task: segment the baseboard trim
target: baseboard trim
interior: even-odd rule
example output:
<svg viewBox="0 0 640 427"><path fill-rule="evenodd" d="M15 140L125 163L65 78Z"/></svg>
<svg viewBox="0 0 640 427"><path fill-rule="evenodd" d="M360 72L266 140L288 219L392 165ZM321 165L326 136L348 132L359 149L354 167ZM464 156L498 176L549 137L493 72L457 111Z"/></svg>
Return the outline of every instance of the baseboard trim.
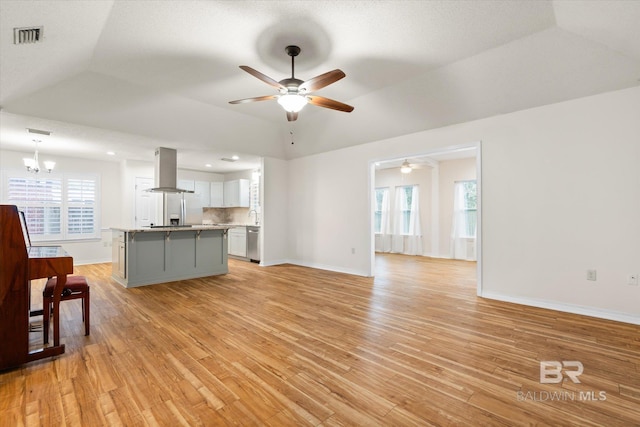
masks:
<svg viewBox="0 0 640 427"><path fill-rule="evenodd" d="M330 265L321 264L308 262L297 260L289 260L288 263L295 265L323 270L360 276L365 277L371 277L367 272L355 269L346 268Z"/></svg>
<svg viewBox="0 0 640 427"><path fill-rule="evenodd" d="M600 309L599 308L582 306L557 302L505 295L499 293L483 291L481 297L483 298L525 305L540 308L553 310L592 317L632 324L640 325L640 316L636 316L626 313Z"/></svg>
<svg viewBox="0 0 640 427"><path fill-rule="evenodd" d="M113 259L110 258L106 259L86 260L79 261L81 262L76 262L76 260L74 260L74 265L84 265L97 264L108 263L112 263L112 260Z"/></svg>
<svg viewBox="0 0 640 427"><path fill-rule="evenodd" d="M282 260L263 261L260 262L260 266L264 266L265 267L278 265L287 264L291 262L287 259L280 259Z"/></svg>

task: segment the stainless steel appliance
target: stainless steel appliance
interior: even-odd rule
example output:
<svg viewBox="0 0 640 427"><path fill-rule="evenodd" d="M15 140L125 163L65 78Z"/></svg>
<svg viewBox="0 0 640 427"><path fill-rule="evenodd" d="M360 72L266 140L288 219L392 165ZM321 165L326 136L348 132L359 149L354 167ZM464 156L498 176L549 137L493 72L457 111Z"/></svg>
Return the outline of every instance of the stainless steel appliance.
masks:
<svg viewBox="0 0 640 427"><path fill-rule="evenodd" d="M260 262L260 226L246 226L247 236L247 257L250 261L255 262Z"/></svg>
<svg viewBox="0 0 640 427"><path fill-rule="evenodd" d="M158 147L155 151L154 187L144 191L163 193L163 225L184 225L186 222L187 213L185 197L186 193L194 193L194 191L183 189L177 187L177 150L163 147Z"/></svg>

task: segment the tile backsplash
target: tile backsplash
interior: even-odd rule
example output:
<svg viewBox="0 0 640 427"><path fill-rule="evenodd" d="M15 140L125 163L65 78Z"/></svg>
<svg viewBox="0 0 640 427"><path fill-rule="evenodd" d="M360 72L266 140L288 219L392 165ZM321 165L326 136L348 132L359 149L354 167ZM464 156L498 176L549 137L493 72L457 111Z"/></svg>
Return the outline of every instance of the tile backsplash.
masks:
<svg viewBox="0 0 640 427"><path fill-rule="evenodd" d="M238 224L253 225L255 222L255 213L249 214L250 208L203 208L203 224L215 224L219 223L224 224Z"/></svg>

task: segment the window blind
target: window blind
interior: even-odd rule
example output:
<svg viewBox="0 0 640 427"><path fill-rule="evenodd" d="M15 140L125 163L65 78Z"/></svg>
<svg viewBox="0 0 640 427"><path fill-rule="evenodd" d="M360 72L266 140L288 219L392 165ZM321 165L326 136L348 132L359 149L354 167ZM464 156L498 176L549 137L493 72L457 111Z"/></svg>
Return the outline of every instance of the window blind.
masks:
<svg viewBox="0 0 640 427"><path fill-rule="evenodd" d="M96 228L95 212L96 192L96 181L92 179L86 179L70 178L66 180L67 198L67 235L73 238L84 235L94 235Z"/></svg>
<svg viewBox="0 0 640 427"><path fill-rule="evenodd" d="M58 175L28 175L17 172L13 173L9 172L4 174L6 202L17 206L19 210L24 211L31 238L35 241L100 238L100 231L98 210L99 194L99 179L97 175L70 176Z"/></svg>

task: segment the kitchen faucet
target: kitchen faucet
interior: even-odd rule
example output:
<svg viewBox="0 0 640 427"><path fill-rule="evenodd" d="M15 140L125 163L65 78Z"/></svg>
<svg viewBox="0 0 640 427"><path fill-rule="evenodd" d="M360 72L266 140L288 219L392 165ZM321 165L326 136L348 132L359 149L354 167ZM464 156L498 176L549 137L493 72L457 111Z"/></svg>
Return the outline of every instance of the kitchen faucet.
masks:
<svg viewBox="0 0 640 427"><path fill-rule="evenodd" d="M248 216L250 217L252 212L256 213L255 214L255 224L256 226L259 225L258 217L258 213L256 209L252 209L248 212Z"/></svg>

